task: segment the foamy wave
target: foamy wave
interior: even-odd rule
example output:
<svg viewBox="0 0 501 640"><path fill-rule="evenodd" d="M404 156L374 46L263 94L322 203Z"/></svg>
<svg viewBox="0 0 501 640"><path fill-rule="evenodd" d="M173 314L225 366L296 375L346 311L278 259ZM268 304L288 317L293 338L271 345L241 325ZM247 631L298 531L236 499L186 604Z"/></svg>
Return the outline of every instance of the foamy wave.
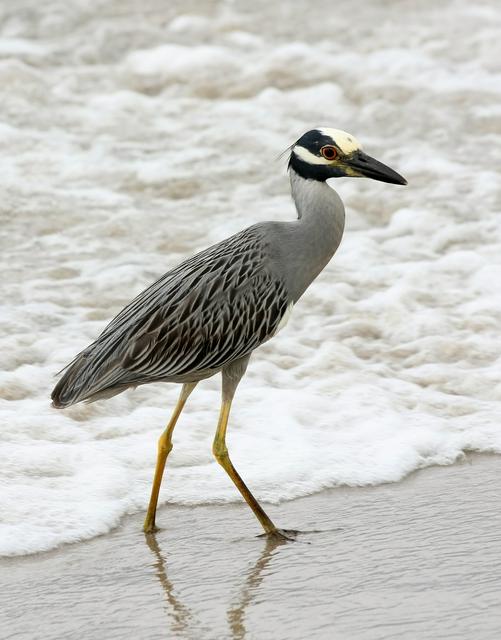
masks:
<svg viewBox="0 0 501 640"><path fill-rule="evenodd" d="M500 78L494 64L496 3L477 11L464 0L442 8L431 2L393 12L391 3L360 10L355 31L348 16L323 12L306 1L294 4L295 15L304 17L300 33L273 2L240 11L238 3L209 15L179 15L166 25L151 11L138 22L122 1L118 20L111 10L85 15L54 2L3 17L9 37L0 39L0 142L3 299L1 317L1 445L0 554L31 553L107 532L126 514L146 508L158 437L178 394L175 385L151 385L106 401L58 412L50 408L48 398L56 372L99 333L109 319L140 290L182 258L256 221L294 217L283 163L274 161L278 153L309 127L320 124L351 130L369 151L410 179L406 189L359 180L334 181L347 207L347 231L337 256L297 306L285 331L253 355L248 374L237 393L229 431L229 447L236 466L260 500L278 502L342 484L359 485L397 481L418 467L455 462L467 450L501 452L499 329L501 317L501 231L495 134L500 125ZM219 401L219 379L200 383L178 425L160 501L194 504L239 500L236 490L210 454Z"/></svg>

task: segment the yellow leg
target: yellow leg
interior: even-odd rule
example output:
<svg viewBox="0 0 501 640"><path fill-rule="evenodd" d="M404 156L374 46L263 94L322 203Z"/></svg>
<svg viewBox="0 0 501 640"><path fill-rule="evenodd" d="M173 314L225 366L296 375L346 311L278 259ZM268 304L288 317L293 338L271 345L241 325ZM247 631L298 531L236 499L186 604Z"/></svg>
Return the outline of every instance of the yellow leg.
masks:
<svg viewBox="0 0 501 640"><path fill-rule="evenodd" d="M159 493L166 460L172 448L172 434L179 417L189 396L195 387L197 383L185 383L182 388L181 393L171 418L166 428L158 440L158 447L156 467L147 514L144 523L143 529L145 533L151 533L156 530L155 521L156 511Z"/></svg>
<svg viewBox="0 0 501 640"><path fill-rule="evenodd" d="M252 494L239 475L231 462L225 440L228 419L231 406L231 400L225 398L222 403L217 430L213 444L213 453L217 461L226 471L258 519L266 534L275 534L279 532L271 520L264 511Z"/></svg>

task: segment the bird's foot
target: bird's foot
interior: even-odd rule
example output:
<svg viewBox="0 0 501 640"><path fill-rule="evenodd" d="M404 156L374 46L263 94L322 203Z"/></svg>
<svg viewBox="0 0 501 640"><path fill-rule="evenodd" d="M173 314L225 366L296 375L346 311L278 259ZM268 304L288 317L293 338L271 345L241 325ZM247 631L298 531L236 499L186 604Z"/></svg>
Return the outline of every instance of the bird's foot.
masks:
<svg viewBox="0 0 501 640"><path fill-rule="evenodd" d="M154 521L150 521L146 520L143 526L143 532L146 534L153 534L159 531L159 529L156 525Z"/></svg>
<svg viewBox="0 0 501 640"><path fill-rule="evenodd" d="M292 541L296 541L296 537L300 531L275 528L275 529L260 535L257 537L265 537L269 540L279 542Z"/></svg>

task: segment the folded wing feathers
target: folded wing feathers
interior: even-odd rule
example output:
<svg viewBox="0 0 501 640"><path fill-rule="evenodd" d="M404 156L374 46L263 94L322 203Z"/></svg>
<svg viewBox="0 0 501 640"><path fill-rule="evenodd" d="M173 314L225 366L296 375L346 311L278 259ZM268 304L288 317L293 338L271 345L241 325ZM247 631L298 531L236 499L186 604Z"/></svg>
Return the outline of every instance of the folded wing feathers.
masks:
<svg viewBox="0 0 501 640"><path fill-rule="evenodd" d="M252 227L182 263L162 277L138 296L113 319L96 341L80 354L69 366L53 392L54 406L65 406L95 396L111 395L135 384L184 376L191 373L215 369L250 352L273 335L287 307L287 296L283 283L269 270L265 241L257 227Z"/></svg>

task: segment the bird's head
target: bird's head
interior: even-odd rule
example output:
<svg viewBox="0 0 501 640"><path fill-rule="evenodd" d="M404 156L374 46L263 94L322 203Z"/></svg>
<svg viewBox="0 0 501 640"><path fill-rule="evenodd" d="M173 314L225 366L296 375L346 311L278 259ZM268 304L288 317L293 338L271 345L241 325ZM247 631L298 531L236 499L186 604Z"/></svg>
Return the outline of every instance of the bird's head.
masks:
<svg viewBox="0 0 501 640"><path fill-rule="evenodd" d="M352 177L366 177L389 183L404 185L408 182L394 170L363 152L360 144L355 137L341 130L326 128L319 128L306 132L292 147L288 166L303 178L320 181L324 181L330 178L347 176Z"/></svg>

